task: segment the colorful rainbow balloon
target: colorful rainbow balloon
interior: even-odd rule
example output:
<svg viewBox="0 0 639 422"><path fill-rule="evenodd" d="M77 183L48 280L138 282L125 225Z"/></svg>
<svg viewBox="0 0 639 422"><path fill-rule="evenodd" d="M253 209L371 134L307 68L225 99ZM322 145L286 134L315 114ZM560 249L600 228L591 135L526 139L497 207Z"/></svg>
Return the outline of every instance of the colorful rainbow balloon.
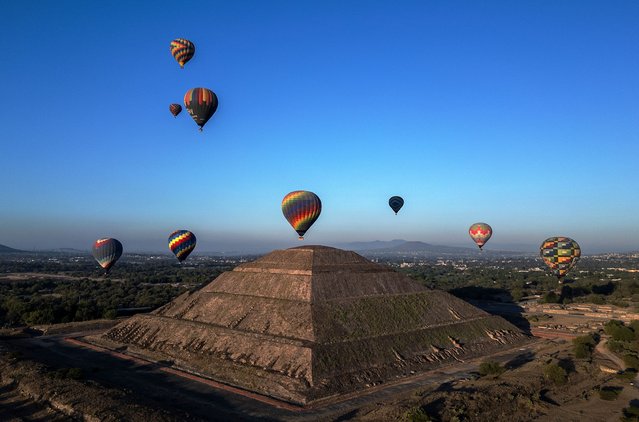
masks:
<svg viewBox="0 0 639 422"><path fill-rule="evenodd" d="M169 248L175 255L180 262L184 261L194 249L196 245L196 239L195 235L191 232L186 230L177 230L169 235L168 242Z"/></svg>
<svg viewBox="0 0 639 422"><path fill-rule="evenodd" d="M298 234L301 241L305 233L310 228L320 215L322 206L320 198L315 193L307 191L293 191L286 195L282 201L281 207L284 216Z"/></svg>
<svg viewBox="0 0 639 422"><path fill-rule="evenodd" d="M473 240L481 250L485 243L491 238L492 234L492 230L491 226L485 223L474 223L469 229L469 234Z"/></svg>
<svg viewBox="0 0 639 422"><path fill-rule="evenodd" d="M99 264L105 271L107 274L123 253L122 243L115 239L109 238L97 239L93 245L92 250L93 255Z"/></svg>
<svg viewBox="0 0 639 422"><path fill-rule="evenodd" d="M193 43L186 39L178 38L171 41L170 45L170 49L171 53L175 59L179 64L182 69L186 63L191 60L194 55L195 51L195 47Z"/></svg>
<svg viewBox="0 0 639 422"><path fill-rule="evenodd" d="M564 276L576 265L581 255L581 249L577 242L570 238L566 237L552 237L545 240L540 247L540 255L553 274L561 281Z"/></svg>

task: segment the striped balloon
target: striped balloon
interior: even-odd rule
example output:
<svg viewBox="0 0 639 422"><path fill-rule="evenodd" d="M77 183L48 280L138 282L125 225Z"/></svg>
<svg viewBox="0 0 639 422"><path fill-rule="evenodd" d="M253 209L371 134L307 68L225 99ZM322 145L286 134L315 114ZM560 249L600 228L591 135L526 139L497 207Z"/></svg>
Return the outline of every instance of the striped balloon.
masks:
<svg viewBox="0 0 639 422"><path fill-rule="evenodd" d="M575 266L581 255L581 249L577 242L570 238L566 237L552 237L545 240L540 247L540 255L546 264L551 270L552 274L558 277L559 281Z"/></svg>
<svg viewBox="0 0 639 422"><path fill-rule="evenodd" d="M389 205L395 213L396 215L403 206L404 204L404 199L399 196L394 196L389 199Z"/></svg>
<svg viewBox="0 0 639 422"><path fill-rule="evenodd" d="M195 52L195 48L194 44L190 41L182 38L174 39L170 44L170 49L171 53L175 59L179 64L181 68L193 57Z"/></svg>
<svg viewBox="0 0 639 422"><path fill-rule="evenodd" d="M182 110L182 106L179 104L173 103L175 104L170 104L169 109L171 113L174 117L176 117L180 114Z"/></svg>
<svg viewBox="0 0 639 422"><path fill-rule="evenodd" d="M492 234L492 230L491 226L485 223L474 223L469 229L469 234L473 240L481 250L485 243L491 238Z"/></svg>
<svg viewBox="0 0 639 422"><path fill-rule="evenodd" d="M177 230L169 235L168 242L169 248L175 255L180 262L184 261L194 249L196 245L196 239L195 235L191 232L186 230Z"/></svg>
<svg viewBox="0 0 639 422"><path fill-rule="evenodd" d="M287 220L298 234L301 241L305 233L310 228L320 215L322 206L320 199L315 193L307 191L293 191L285 196L281 203L282 212Z"/></svg>
<svg viewBox="0 0 639 422"><path fill-rule="evenodd" d="M94 257L107 274L111 268L117 261L123 253L123 246L118 240L110 238L97 239L93 245L92 252Z"/></svg>
<svg viewBox="0 0 639 422"><path fill-rule="evenodd" d="M214 92L206 88L195 88L188 90L184 97L184 103L188 112L200 128L201 132L203 127L216 111L218 106L218 98Z"/></svg>

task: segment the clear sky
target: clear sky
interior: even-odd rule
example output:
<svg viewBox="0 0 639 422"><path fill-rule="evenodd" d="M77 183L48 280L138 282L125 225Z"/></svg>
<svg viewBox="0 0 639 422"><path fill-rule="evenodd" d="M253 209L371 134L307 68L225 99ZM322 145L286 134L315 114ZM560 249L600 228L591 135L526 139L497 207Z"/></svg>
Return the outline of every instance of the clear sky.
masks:
<svg viewBox="0 0 639 422"><path fill-rule="evenodd" d="M580 242L583 252L639 250L639 1L323 1L37 1L2 1L0 13L2 40L0 139L0 243L19 248L89 248L96 237L117 237L127 250L165 250L169 232L185 228L197 233L200 251L299 245L296 234L281 215L280 200L293 189L312 190L323 200L323 213L306 235L308 244L403 239L472 247L467 226L480 220L493 225L494 236L485 248L536 248L547 236L566 235ZM218 94L220 107L201 134L186 110L175 120L168 111L169 103L181 103L186 90L202 85ZM168 51L171 39L185 37L196 43L196 56L181 70ZM390 195L402 195L407 203L396 217L386 203Z"/></svg>

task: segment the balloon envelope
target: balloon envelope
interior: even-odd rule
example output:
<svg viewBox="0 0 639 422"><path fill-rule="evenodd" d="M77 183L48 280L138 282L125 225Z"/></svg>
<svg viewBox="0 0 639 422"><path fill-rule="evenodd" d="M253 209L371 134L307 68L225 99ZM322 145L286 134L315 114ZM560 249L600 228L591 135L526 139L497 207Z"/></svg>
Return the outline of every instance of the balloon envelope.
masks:
<svg viewBox="0 0 639 422"><path fill-rule="evenodd" d="M298 234L300 239L302 239L307 230L310 228L320 215L322 206L320 199L315 193L307 191L293 191L286 195L282 201L281 207L284 215L287 220Z"/></svg>
<svg viewBox="0 0 639 422"><path fill-rule="evenodd" d="M203 127L216 111L218 106L218 98L214 92L206 88L195 88L188 90L184 97L184 103L188 112L202 131Z"/></svg>
<svg viewBox="0 0 639 422"><path fill-rule="evenodd" d="M566 275L575 265L579 259L581 254L580 247L577 242L570 238L566 237L552 237L545 240L540 247L540 254L546 264L554 275L560 279Z"/></svg>
<svg viewBox="0 0 639 422"><path fill-rule="evenodd" d="M404 203L404 201L402 197L398 196L394 196L389 199L389 205L393 211L397 214L399 210L403 207Z"/></svg>
<svg viewBox="0 0 639 422"><path fill-rule="evenodd" d="M170 104L169 109L172 115L175 117L180 114L182 110L182 106L179 104L173 103L175 104Z"/></svg>
<svg viewBox="0 0 639 422"><path fill-rule="evenodd" d="M491 238L492 234L492 230L491 226L485 223L474 223L469 229L469 234L478 247L481 249L487 241Z"/></svg>
<svg viewBox="0 0 639 422"><path fill-rule="evenodd" d="M170 49L171 53L175 59L179 64L181 68L193 57L195 52L195 48L194 44L190 41L182 38L178 38L171 41L170 45Z"/></svg>
<svg viewBox="0 0 639 422"><path fill-rule="evenodd" d="M169 248L175 255L180 262L184 261L194 249L196 245L196 239L195 235L191 232L186 230L177 230L169 235L168 242Z"/></svg>
<svg viewBox="0 0 639 422"><path fill-rule="evenodd" d="M100 266L108 272L114 264L115 264L122 254L123 250L122 244L117 239L107 238L97 239L93 245L92 252L94 257L98 262Z"/></svg>

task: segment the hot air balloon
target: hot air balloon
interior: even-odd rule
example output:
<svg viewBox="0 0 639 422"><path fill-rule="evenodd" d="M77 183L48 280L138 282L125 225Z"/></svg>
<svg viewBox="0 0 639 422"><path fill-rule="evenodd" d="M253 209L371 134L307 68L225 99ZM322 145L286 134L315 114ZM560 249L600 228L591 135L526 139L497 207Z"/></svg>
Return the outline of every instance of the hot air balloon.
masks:
<svg viewBox="0 0 639 422"><path fill-rule="evenodd" d="M562 282L562 278L572 269L579 259L581 254L580 247L577 242L570 238L566 237L552 237L545 240L540 247L540 254L546 264L550 269L553 275L557 276L560 283Z"/></svg>
<svg viewBox="0 0 639 422"><path fill-rule="evenodd" d="M114 264L115 264L122 254L123 250L122 244L118 240L110 238L103 238L97 240L94 244L92 250L93 256L104 270L106 275Z"/></svg>
<svg viewBox="0 0 639 422"><path fill-rule="evenodd" d="M181 68L193 57L195 52L195 48L194 44L190 41L182 38L178 38L170 42L170 49L171 53L175 59L179 64Z"/></svg>
<svg viewBox="0 0 639 422"><path fill-rule="evenodd" d="M180 262L184 261L194 249L196 245L196 239L195 235L191 232L186 230L177 230L169 235L168 242L169 248L175 255Z"/></svg>
<svg viewBox="0 0 639 422"><path fill-rule="evenodd" d="M398 196L392 196L389 200L389 205L396 215L403 206L404 205L404 201L402 197Z"/></svg>
<svg viewBox="0 0 639 422"><path fill-rule="evenodd" d="M218 99L214 92L206 88L195 88L188 90L184 97L184 103L188 112L200 128L201 132L203 127L216 111L218 106Z"/></svg>
<svg viewBox="0 0 639 422"><path fill-rule="evenodd" d="M315 193L308 191L293 191L286 195L282 201L281 207L284 215L287 220L298 234L301 241L305 233L310 228L320 215L322 206L320 199Z"/></svg>
<svg viewBox="0 0 639 422"><path fill-rule="evenodd" d="M179 104L173 103L175 104L170 104L169 109L171 113L174 117L176 117L180 114L182 110L182 106Z"/></svg>
<svg viewBox="0 0 639 422"><path fill-rule="evenodd" d="M481 250L485 243L491 238L492 234L492 230L491 226L485 223L474 223L469 229L469 234L473 240Z"/></svg>

